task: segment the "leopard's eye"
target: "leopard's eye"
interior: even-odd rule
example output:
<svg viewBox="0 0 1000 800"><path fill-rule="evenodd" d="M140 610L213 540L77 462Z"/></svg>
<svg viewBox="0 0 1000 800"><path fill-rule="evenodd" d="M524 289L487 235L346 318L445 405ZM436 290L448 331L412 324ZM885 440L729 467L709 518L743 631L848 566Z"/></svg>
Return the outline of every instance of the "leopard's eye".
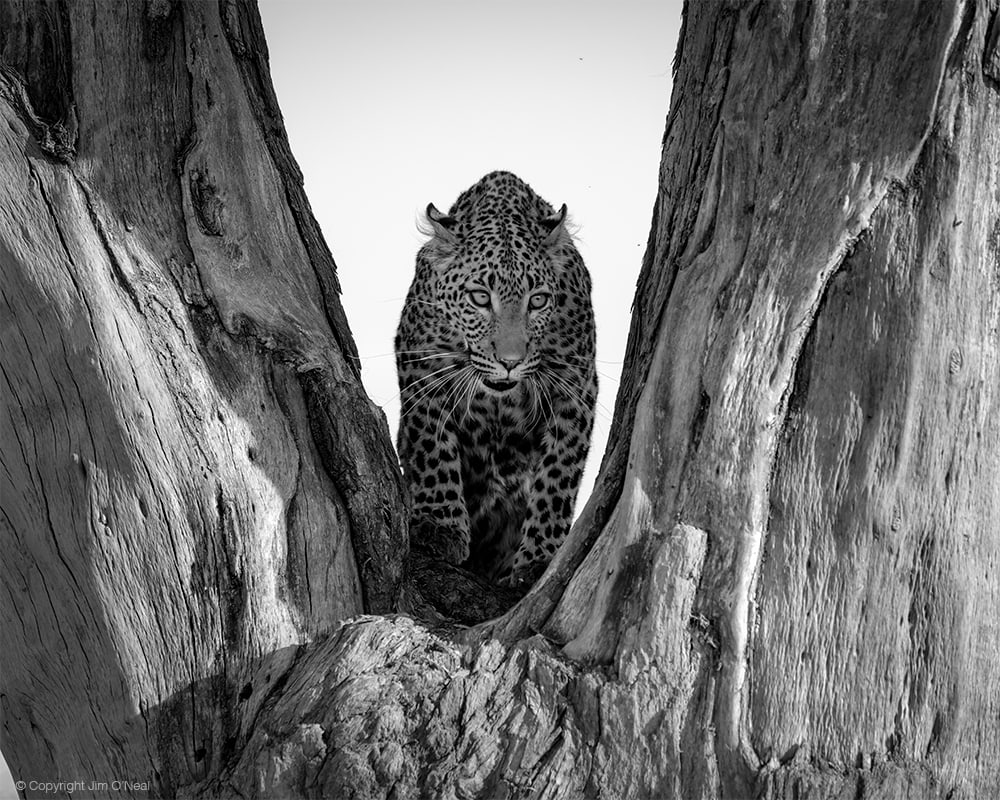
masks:
<svg viewBox="0 0 1000 800"><path fill-rule="evenodd" d="M551 295L548 293L537 293L530 296L528 305L530 310L539 310L547 306L551 299Z"/></svg>
<svg viewBox="0 0 1000 800"><path fill-rule="evenodd" d="M489 292L482 290L469 290L468 295L471 302L478 307L487 308L491 306L491 298Z"/></svg>

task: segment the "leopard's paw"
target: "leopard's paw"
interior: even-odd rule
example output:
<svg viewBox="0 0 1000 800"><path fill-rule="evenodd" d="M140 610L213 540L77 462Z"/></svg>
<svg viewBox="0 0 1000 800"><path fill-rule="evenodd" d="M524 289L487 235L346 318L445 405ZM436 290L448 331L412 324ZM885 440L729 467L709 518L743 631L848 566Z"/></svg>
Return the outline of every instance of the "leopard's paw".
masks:
<svg viewBox="0 0 1000 800"><path fill-rule="evenodd" d="M457 526L426 517L413 517L410 523L410 538L411 546L454 565L460 565L465 562L469 555L469 532Z"/></svg>

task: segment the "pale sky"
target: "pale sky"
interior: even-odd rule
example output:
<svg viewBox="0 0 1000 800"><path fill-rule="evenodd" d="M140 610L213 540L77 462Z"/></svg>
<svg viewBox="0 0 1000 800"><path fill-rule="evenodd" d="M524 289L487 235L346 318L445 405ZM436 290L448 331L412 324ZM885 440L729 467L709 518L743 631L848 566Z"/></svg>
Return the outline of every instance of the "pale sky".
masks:
<svg viewBox="0 0 1000 800"><path fill-rule="evenodd" d="M259 0L270 56L272 76L294 154L304 174L306 192L339 267L345 309L362 358L363 379L369 395L385 410L394 439L399 407L392 349L395 329L423 237L417 231L417 218L429 202L446 210L461 191L495 168L514 171L556 208L566 202L577 231L577 245L593 277L601 389L593 443L577 509L589 495L606 441L626 342L632 298L651 219L662 137L669 102L671 65L679 32L681 0L592 2L506 0L489 4L467 0ZM0 800L16 797L5 763L0 758ZM107 776L75 776L103 781Z"/></svg>

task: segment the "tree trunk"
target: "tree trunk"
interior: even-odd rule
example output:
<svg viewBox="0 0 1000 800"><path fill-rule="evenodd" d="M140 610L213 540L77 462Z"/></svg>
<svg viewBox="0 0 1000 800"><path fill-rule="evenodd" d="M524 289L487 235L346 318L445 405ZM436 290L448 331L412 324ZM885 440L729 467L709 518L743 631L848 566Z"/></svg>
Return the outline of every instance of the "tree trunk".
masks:
<svg viewBox="0 0 1000 800"><path fill-rule="evenodd" d="M5 315L2 362L11 412L3 437L2 694L5 757L23 780L149 780L151 796L851 798L989 797L1000 788L1000 535L1000 16L997 2L687 4L650 238L639 283L621 393L598 488L547 574L509 614L476 628L432 627L407 617L345 617L416 605L402 572L406 549L399 479L383 421L361 392L332 262L310 213L279 122L256 11L241 3L148 3L142 14L77 3L4 8L0 217Z"/></svg>
<svg viewBox="0 0 1000 800"><path fill-rule="evenodd" d="M0 258L2 262L4 419L2 459L2 677L3 749L15 776L37 781L126 779L151 782L153 796L168 795L218 772L232 757L270 686L278 684L295 647L359 613L393 609L406 547L400 478L383 417L361 389L354 345L341 307L335 267L308 206L273 97L257 9L244 3L28 3L3 5L3 65L0 77Z"/></svg>

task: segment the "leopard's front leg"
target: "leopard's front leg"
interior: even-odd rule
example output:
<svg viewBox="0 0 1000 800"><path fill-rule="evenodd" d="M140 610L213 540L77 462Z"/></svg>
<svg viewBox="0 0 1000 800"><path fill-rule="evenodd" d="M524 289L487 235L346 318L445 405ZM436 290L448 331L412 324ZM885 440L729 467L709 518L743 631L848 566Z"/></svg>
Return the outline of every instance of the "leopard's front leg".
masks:
<svg viewBox="0 0 1000 800"><path fill-rule="evenodd" d="M441 411L433 406L418 405L401 416L398 443L410 504L410 536L411 544L453 564L461 564L468 558L470 538L469 518L463 496L459 452L456 433L441 420Z"/></svg>
<svg viewBox="0 0 1000 800"><path fill-rule="evenodd" d="M545 436L544 452L531 478L525 519L522 525L519 546L505 561L498 574L498 583L511 586L530 585L539 577L568 533L572 522L575 503L589 447L592 416L575 404L569 402L564 409L560 409Z"/></svg>

